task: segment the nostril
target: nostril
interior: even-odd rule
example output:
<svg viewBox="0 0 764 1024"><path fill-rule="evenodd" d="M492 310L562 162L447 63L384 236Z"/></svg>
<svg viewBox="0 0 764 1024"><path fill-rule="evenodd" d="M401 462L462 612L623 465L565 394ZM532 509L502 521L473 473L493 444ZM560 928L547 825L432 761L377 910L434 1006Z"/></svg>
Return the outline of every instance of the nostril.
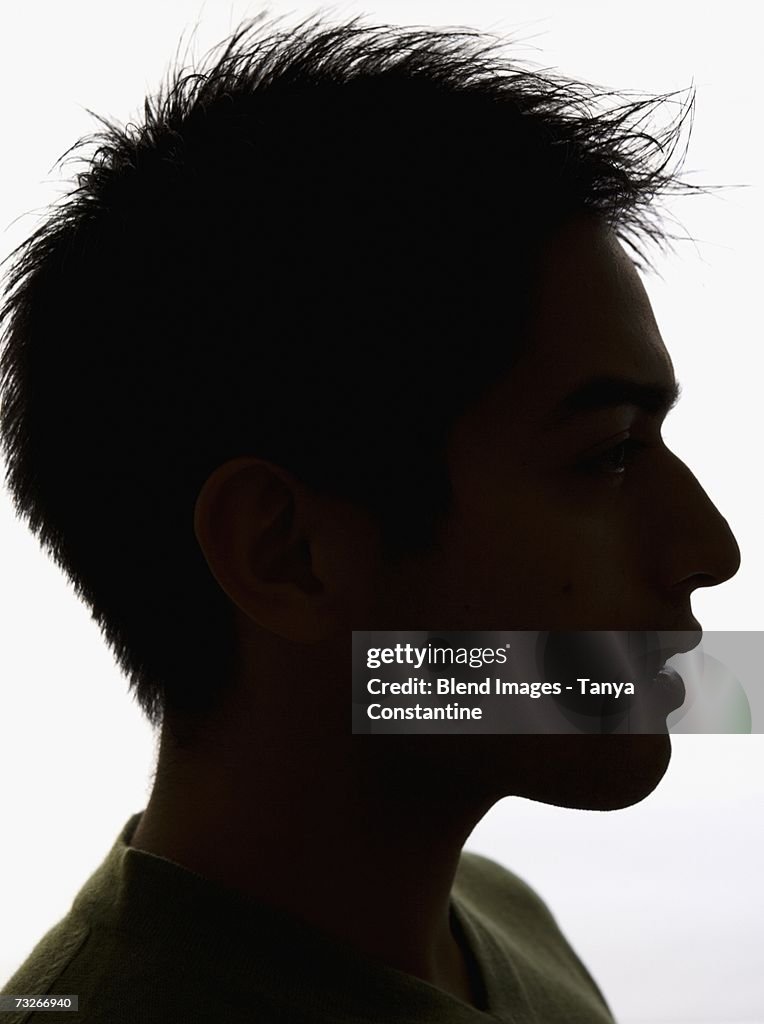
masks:
<svg viewBox="0 0 764 1024"><path fill-rule="evenodd" d="M716 576L706 572L697 572L690 574L682 580L676 585L678 588L689 589L698 589L698 588L715 586L724 581Z"/></svg>

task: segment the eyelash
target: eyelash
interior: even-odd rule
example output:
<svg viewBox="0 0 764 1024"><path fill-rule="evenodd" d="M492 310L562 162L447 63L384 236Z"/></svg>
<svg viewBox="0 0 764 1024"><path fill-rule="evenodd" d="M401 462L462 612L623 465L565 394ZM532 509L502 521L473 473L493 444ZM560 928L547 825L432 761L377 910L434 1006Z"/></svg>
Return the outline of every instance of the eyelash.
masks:
<svg viewBox="0 0 764 1024"><path fill-rule="evenodd" d="M625 475L626 467L632 463L637 454L648 446L633 438L629 437L624 439L606 451L585 462L586 467L595 473L603 474L607 476L614 477ZM607 468L608 462L615 455L621 455L617 468Z"/></svg>

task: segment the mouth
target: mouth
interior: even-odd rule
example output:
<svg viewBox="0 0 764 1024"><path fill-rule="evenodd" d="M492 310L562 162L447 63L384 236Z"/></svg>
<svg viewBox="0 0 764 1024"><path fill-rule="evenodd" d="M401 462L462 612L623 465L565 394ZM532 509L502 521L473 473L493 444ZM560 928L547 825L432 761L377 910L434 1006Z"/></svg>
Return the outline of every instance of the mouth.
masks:
<svg viewBox="0 0 764 1024"><path fill-rule="evenodd" d="M665 665L654 678L653 694L660 697L662 702L673 711L682 706L686 698L686 688L682 676L672 667Z"/></svg>
<svg viewBox="0 0 764 1024"><path fill-rule="evenodd" d="M662 717L682 707L688 693L683 680L678 671L665 663L678 654L684 654L696 647L703 638L703 630L698 627L690 630L657 630L649 636L650 644L649 648L638 660L641 678L647 685L648 698L656 709L660 711Z"/></svg>
<svg viewBox="0 0 764 1024"><path fill-rule="evenodd" d="M679 654L687 653L698 646L703 636L702 628L698 626L693 629L677 631L656 631L657 642L647 655L644 662L647 678L652 679L665 676L681 678L675 670L666 665L667 661Z"/></svg>
<svg viewBox="0 0 764 1024"><path fill-rule="evenodd" d="M702 628L698 627L681 631L657 631L658 647L647 658L647 676L652 682L651 695L661 701L662 707L667 713L677 709L683 705L686 699L686 688L683 678L676 669L665 663L677 655L689 652L698 646L703 636Z"/></svg>

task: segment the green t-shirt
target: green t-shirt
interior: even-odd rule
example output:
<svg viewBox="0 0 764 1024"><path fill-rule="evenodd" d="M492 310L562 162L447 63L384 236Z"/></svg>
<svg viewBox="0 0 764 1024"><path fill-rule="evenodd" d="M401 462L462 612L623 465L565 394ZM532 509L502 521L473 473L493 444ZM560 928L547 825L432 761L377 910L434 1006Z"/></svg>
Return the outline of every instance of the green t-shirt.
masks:
<svg viewBox="0 0 764 1024"><path fill-rule="evenodd" d="M612 1017L596 984L562 935L546 906L524 882L490 859L463 850L451 894L452 924L464 941L486 1012L478 1010L452 995L420 979L380 963L277 910L255 902L167 860L128 846L141 815L130 818L105 860L80 891L67 915L47 933L1 992L18 995L78 995L79 1011L25 1011L0 1014L3 1023L129 1024L225 1022L245 1024L486 1024L495 1020L517 1024L613 1024Z"/></svg>

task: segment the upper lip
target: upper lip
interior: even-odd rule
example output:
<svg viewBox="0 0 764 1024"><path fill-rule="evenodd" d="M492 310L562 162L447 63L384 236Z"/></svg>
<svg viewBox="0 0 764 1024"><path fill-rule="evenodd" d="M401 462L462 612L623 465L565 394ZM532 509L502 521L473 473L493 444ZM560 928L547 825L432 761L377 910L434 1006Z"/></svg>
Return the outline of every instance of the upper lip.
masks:
<svg viewBox="0 0 764 1024"><path fill-rule="evenodd" d="M657 645L646 655L645 663L651 679L664 667L667 661L676 655L687 652L697 647L703 636L702 628L698 626L691 629L675 631L657 630Z"/></svg>

